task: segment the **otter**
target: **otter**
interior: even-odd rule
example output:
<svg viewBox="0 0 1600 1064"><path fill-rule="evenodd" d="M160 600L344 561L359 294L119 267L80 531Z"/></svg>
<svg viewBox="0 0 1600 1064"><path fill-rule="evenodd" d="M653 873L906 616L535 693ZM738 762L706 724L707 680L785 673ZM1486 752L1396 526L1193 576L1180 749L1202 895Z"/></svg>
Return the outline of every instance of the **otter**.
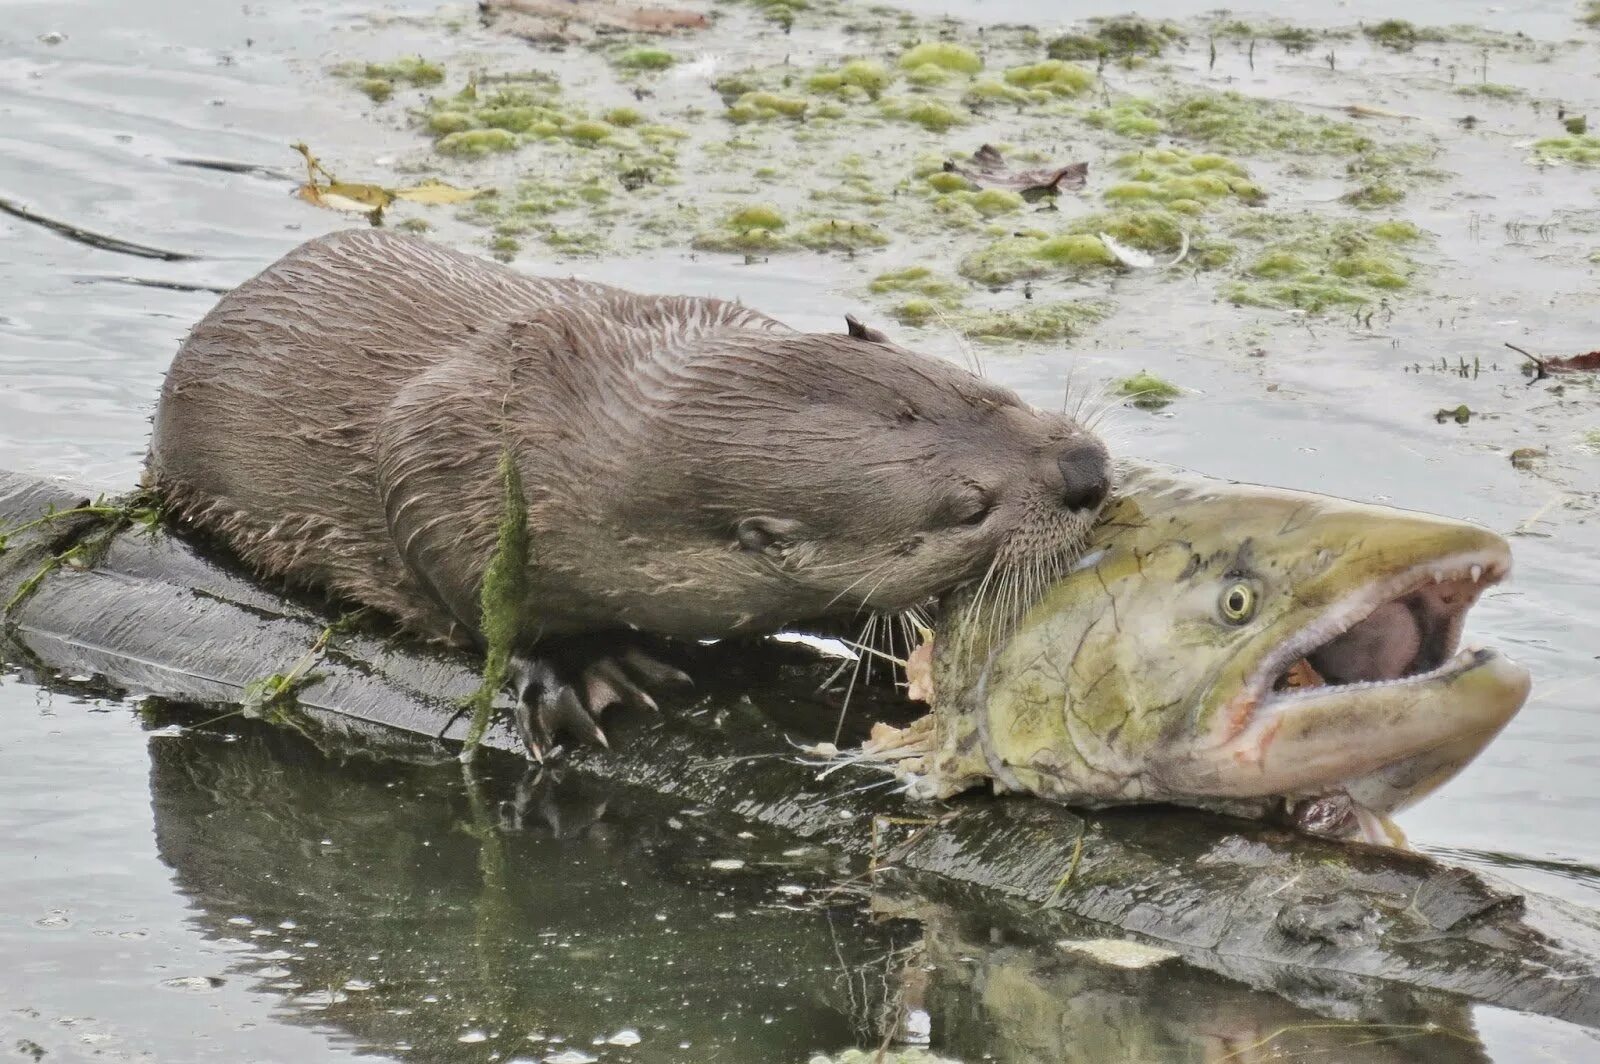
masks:
<svg viewBox="0 0 1600 1064"><path fill-rule="evenodd" d="M754 310L722 299L643 295L584 280L537 278L422 240L365 228L308 241L222 298L185 339L165 379L156 411L145 480L180 521L218 539L259 573L382 611L419 636L482 649L480 590L504 506L500 456L509 454L523 483L530 551L515 674L516 725L532 756L560 730L605 742L598 714L620 700L652 704L644 685L686 678L628 643L627 632L694 640L758 634L863 611L900 612L980 576L1056 571L1074 556L1111 488L1107 448L1071 418L1034 409L1015 395L947 362L904 349L851 317L843 334L801 334Z"/></svg>

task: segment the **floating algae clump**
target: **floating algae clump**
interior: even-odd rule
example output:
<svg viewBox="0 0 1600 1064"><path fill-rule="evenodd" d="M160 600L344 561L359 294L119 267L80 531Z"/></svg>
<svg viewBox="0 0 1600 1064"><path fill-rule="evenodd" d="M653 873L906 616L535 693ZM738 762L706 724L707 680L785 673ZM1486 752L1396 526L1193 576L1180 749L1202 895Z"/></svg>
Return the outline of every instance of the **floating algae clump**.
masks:
<svg viewBox="0 0 1600 1064"><path fill-rule="evenodd" d="M1071 233L1054 235L1035 234L1001 238L967 255L959 265L959 273L984 285L1002 285L1021 279L1040 276L1053 271L1080 272L1091 269L1115 267L1118 260L1099 237L1091 234Z"/></svg>
<svg viewBox="0 0 1600 1064"><path fill-rule="evenodd" d="M1237 154L1273 152L1345 155L1359 154L1373 148L1373 141L1353 125L1308 114L1288 104L1245 97L1235 92L1201 94L1180 99L1165 109L1163 116L1170 133L1203 141Z"/></svg>
<svg viewBox="0 0 1600 1064"><path fill-rule="evenodd" d="M657 71L666 69L674 65L676 59L673 54L661 49L645 47L637 47L621 53L614 58L613 63L622 69L644 71Z"/></svg>
<svg viewBox="0 0 1600 1064"><path fill-rule="evenodd" d="M984 341L1042 341L1071 339L1104 317L1107 311L1103 304L1091 301L1060 301L1049 303L1030 303L1014 309L970 311L957 316L953 323L958 331L968 338Z"/></svg>
<svg viewBox="0 0 1600 1064"><path fill-rule="evenodd" d="M335 74L354 80L357 87L376 102L383 102L391 97L397 83L419 88L439 84L444 80L445 72L443 66L415 57L405 57L384 63L344 64L334 69Z"/></svg>
<svg viewBox="0 0 1600 1064"><path fill-rule="evenodd" d="M759 90L743 93L728 109L726 116L732 121L739 123L785 119L800 119L806 115L810 102L803 98Z"/></svg>
<svg viewBox="0 0 1600 1064"><path fill-rule="evenodd" d="M876 100L892 81L892 75L880 62L857 58L836 69L818 70L807 79L807 88L814 92L834 94L849 97L857 95Z"/></svg>
<svg viewBox="0 0 1600 1064"><path fill-rule="evenodd" d="M1364 209L1369 209L1396 204L1404 200L1406 195L1403 189L1388 182L1377 181L1358 187L1340 197L1343 201Z"/></svg>
<svg viewBox="0 0 1600 1064"><path fill-rule="evenodd" d="M695 247L703 250L751 252L783 250L792 246L791 240L780 232L789 224L787 220L775 207L765 204L753 204L737 208L728 214L719 227L697 234L693 241Z"/></svg>
<svg viewBox="0 0 1600 1064"><path fill-rule="evenodd" d="M898 64L902 69L911 70L928 65L962 74L975 74L983 68L983 60L975 51L958 44L947 42L923 42L912 47L901 56Z"/></svg>
<svg viewBox="0 0 1600 1064"><path fill-rule="evenodd" d="M1019 193L1005 189L992 189L974 190L964 188L937 196L933 204L935 212L947 221L959 227L972 227L986 220L1023 209L1027 202Z"/></svg>
<svg viewBox="0 0 1600 1064"><path fill-rule="evenodd" d="M1091 19L1091 34L1071 34L1053 39L1048 46L1048 54L1052 59L1073 60L1099 60L1109 58L1128 60L1138 57L1158 57L1167 45L1182 38L1182 30L1170 23L1155 23L1136 15Z"/></svg>
<svg viewBox="0 0 1600 1064"><path fill-rule="evenodd" d="M1382 47L1397 51L1409 51L1421 42L1439 42L1445 39L1444 34L1434 30L1422 29L1404 19L1388 19L1369 26L1364 26L1362 32L1372 41Z"/></svg>
<svg viewBox="0 0 1600 1064"><path fill-rule="evenodd" d="M919 125L933 132L944 132L967 121L964 116L939 100L920 97L891 97L880 101L880 109L886 117Z"/></svg>
<svg viewBox="0 0 1600 1064"><path fill-rule="evenodd" d="M502 129L476 129L450 133L439 140L435 146L441 154L459 157L477 158L496 153L514 151L518 145L518 138L512 133Z"/></svg>
<svg viewBox="0 0 1600 1064"><path fill-rule="evenodd" d="M1165 131L1167 125L1159 116L1159 108L1153 101L1136 98L1118 102L1111 107L1091 111L1085 117L1090 125L1108 130L1124 138L1139 139L1152 137Z"/></svg>
<svg viewBox="0 0 1600 1064"><path fill-rule="evenodd" d="M1132 405L1141 409L1152 410L1163 408L1182 395L1182 389L1145 371L1140 372L1116 382L1116 393L1128 398Z"/></svg>
<svg viewBox="0 0 1600 1064"><path fill-rule="evenodd" d="M945 279L927 266L916 265L896 270L887 271L874 278L868 285L869 290L875 293L913 293L944 304L953 305L960 302L967 291L961 284Z"/></svg>
<svg viewBox="0 0 1600 1064"><path fill-rule="evenodd" d="M1082 93L1095 85L1095 75L1084 67L1054 59L1049 59L1038 63L1007 69L1004 74L1005 81L1012 85L1042 90L1058 96L1074 96Z"/></svg>
<svg viewBox="0 0 1600 1064"><path fill-rule="evenodd" d="M1251 278L1224 286L1224 296L1236 304L1300 310L1314 315L1334 306L1364 307L1408 286L1417 268L1404 249L1421 237L1420 231L1409 222L1393 221L1367 227L1355 222L1330 222L1325 217L1311 214L1263 220L1252 234L1250 225L1241 230L1242 235L1260 235L1269 238L1268 246L1245 268Z"/></svg>
<svg viewBox="0 0 1600 1064"><path fill-rule="evenodd" d="M1107 188L1103 194L1106 200L1121 203L1160 203L1182 213L1199 214L1212 202L1232 200L1254 205L1266 200L1265 193L1249 178L1248 171L1240 164L1223 156L1211 154L1194 154L1182 149L1159 149L1127 154L1113 160L1112 167L1124 180Z"/></svg>
<svg viewBox="0 0 1600 1064"><path fill-rule="evenodd" d="M756 229L778 230L786 227L787 221L777 208L767 204L757 204L738 208L728 216L727 225L737 229Z"/></svg>
<svg viewBox="0 0 1600 1064"><path fill-rule="evenodd" d="M801 246L818 251L853 251L886 246L890 239L876 226L868 223L834 219L829 219L812 223L801 229L794 237L795 242Z"/></svg>
<svg viewBox="0 0 1600 1064"><path fill-rule="evenodd" d="M1564 162L1584 166L1600 165L1600 136L1592 134L1582 134L1547 138L1534 143L1532 161L1540 163Z"/></svg>

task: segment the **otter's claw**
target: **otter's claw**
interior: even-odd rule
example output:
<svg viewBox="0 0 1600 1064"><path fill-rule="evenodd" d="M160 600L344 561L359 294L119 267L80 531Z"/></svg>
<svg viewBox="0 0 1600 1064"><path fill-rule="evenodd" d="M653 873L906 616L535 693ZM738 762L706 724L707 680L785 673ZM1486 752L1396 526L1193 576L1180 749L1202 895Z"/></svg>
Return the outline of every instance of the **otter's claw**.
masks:
<svg viewBox="0 0 1600 1064"><path fill-rule="evenodd" d="M642 684L680 685L693 682L687 674L630 646L617 657L592 658L584 664L576 683L565 679L557 668L545 660L517 657L512 662L512 682L515 704L512 714L513 723L531 760L542 763L554 750L554 740L562 732L609 749L609 742L598 722L605 710L620 703L657 712L657 704Z"/></svg>

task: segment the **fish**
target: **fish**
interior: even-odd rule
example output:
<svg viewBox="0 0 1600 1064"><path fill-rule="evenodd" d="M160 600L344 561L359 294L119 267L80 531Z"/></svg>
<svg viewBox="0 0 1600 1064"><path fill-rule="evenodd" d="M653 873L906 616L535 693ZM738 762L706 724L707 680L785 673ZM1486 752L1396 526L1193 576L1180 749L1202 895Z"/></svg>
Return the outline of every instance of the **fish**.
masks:
<svg viewBox="0 0 1600 1064"><path fill-rule="evenodd" d="M1508 579L1513 561L1505 538L1471 523L1307 492L1240 483L1126 459L1118 465L1118 487L1075 567L1027 603L1006 602L971 586L947 599L920 683L931 688L929 715L905 729L881 727L865 746L897 764L917 797L943 799L979 785L1083 807L1169 802L1284 822L1315 834L1403 846L1393 815L1433 792L1473 760L1521 709L1531 690L1530 672L1497 649L1462 641L1467 614L1483 594Z"/></svg>

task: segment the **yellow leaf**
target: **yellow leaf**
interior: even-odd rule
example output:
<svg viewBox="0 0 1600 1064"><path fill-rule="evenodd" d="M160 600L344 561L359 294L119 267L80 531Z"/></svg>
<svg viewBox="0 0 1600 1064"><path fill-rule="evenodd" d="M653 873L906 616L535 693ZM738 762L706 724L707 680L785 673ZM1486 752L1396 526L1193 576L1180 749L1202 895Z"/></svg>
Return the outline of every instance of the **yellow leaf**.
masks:
<svg viewBox="0 0 1600 1064"><path fill-rule="evenodd" d="M461 188L436 180L428 180L414 186L389 190L393 198L424 204L451 204L467 201L482 194L487 190L480 188Z"/></svg>

